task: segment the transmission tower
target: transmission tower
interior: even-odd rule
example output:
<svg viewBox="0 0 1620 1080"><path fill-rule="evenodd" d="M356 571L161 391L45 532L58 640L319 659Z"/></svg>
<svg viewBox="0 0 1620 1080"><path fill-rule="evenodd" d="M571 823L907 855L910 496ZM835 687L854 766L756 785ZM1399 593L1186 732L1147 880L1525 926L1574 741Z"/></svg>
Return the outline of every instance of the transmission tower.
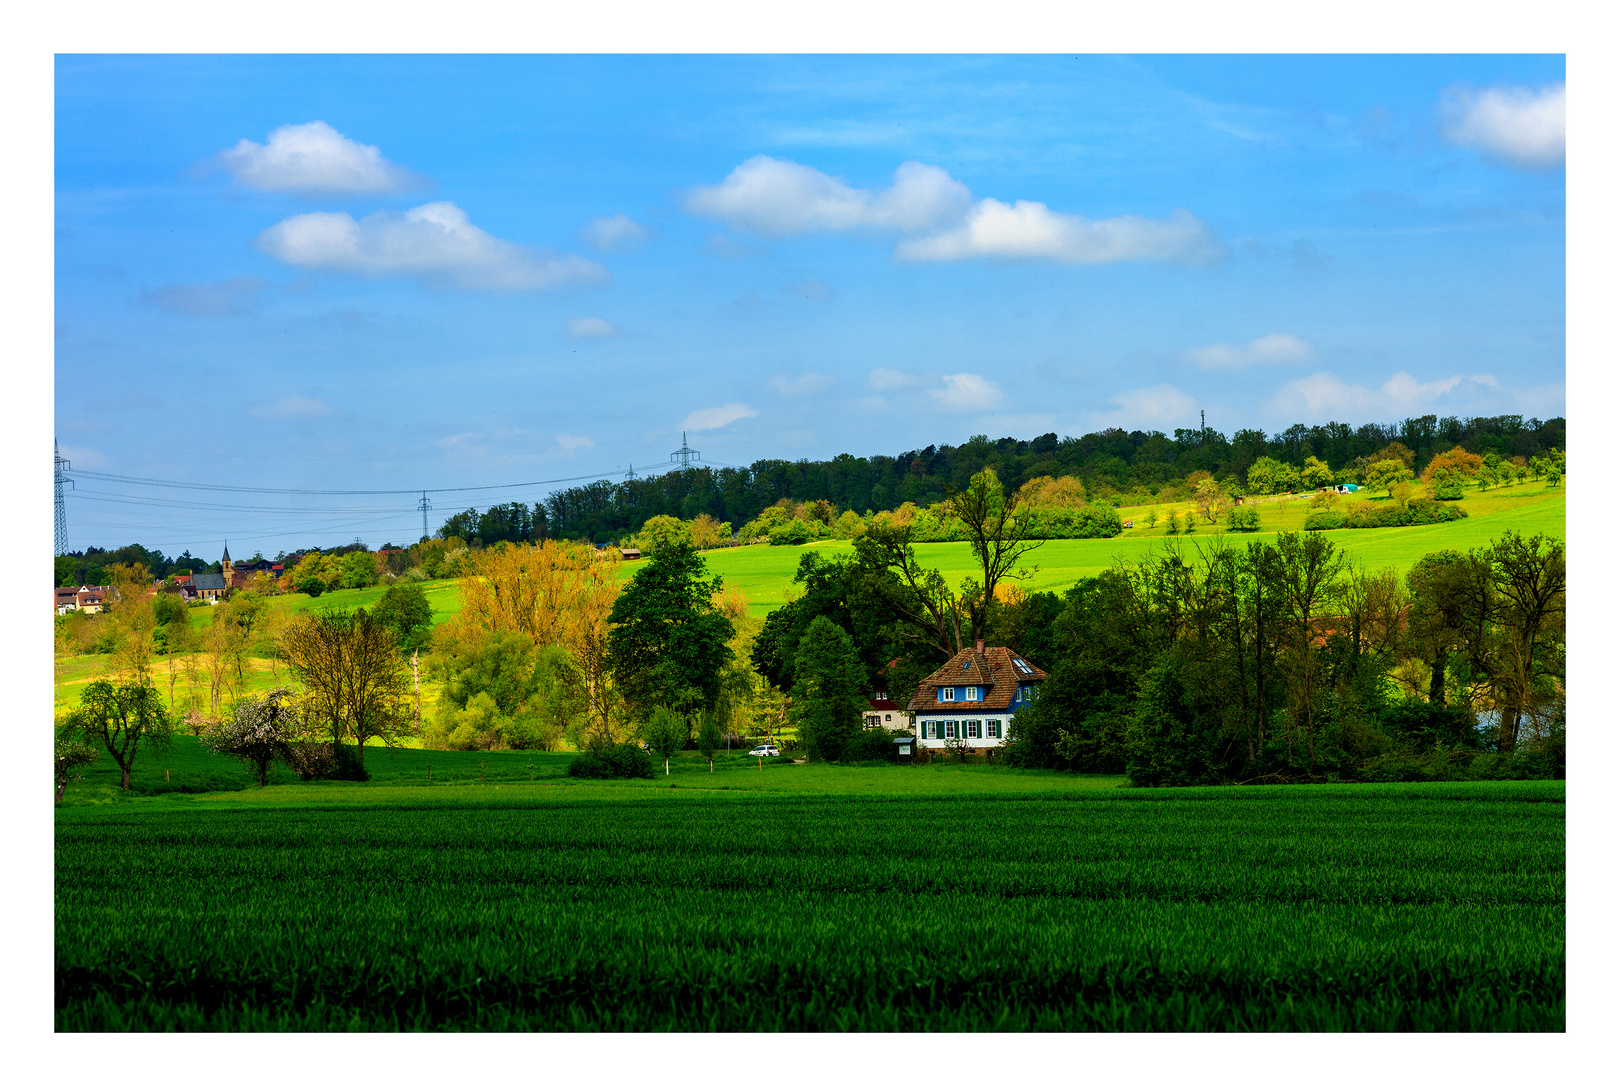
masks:
<svg viewBox="0 0 1620 1080"><path fill-rule="evenodd" d="M64 485L73 485L74 481L64 475L66 470L71 469L71 463L60 455L58 443L53 438L54 469L55 555L67 555L69 551L64 495Z"/></svg>
<svg viewBox="0 0 1620 1080"><path fill-rule="evenodd" d="M693 467L692 462L702 459L700 452L690 449L687 445L686 432L682 432L682 445L681 449L670 454L671 462L678 463L682 469L688 469Z"/></svg>
<svg viewBox="0 0 1620 1080"><path fill-rule="evenodd" d="M632 481L637 479L637 474L634 472L633 463L630 463L629 470L625 476L625 481Z"/></svg>
<svg viewBox="0 0 1620 1080"><path fill-rule="evenodd" d="M425 540L429 538L428 519L427 515L432 506L424 490L417 508L422 512L422 539Z"/></svg>

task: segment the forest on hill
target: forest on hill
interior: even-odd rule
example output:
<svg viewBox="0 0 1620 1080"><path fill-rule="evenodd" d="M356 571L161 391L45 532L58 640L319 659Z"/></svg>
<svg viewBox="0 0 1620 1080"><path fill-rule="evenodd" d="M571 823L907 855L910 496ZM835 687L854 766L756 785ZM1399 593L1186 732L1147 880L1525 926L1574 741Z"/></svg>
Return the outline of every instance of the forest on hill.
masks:
<svg viewBox="0 0 1620 1080"><path fill-rule="evenodd" d="M1242 488L1252 465L1265 458L1299 470L1312 457L1327 465L1339 481L1362 475L1368 460L1395 441L1412 454L1412 469L1421 474L1431 459L1458 446L1487 458L1528 459L1565 449L1566 421L1507 416L1462 418L1425 415L1393 424L1296 424L1277 434L1244 428L1229 436L1213 429L1176 429L1173 434L1113 429L1070 438L1050 433L1028 440L974 436L959 446L933 445L892 456L841 454L829 461L762 459L745 468L693 468L619 482L604 481L557 491L531 510L521 504L463 513L447 521L439 535L491 541L552 537L608 542L639 532L648 519L665 515L690 521L704 514L738 529L784 498L806 504L824 499L843 512L892 511L908 501L923 507L943 500L981 470L991 466L1010 490L1038 476L1077 477L1093 497L1124 496L1142 501L1177 493L1189 475L1200 472Z"/></svg>

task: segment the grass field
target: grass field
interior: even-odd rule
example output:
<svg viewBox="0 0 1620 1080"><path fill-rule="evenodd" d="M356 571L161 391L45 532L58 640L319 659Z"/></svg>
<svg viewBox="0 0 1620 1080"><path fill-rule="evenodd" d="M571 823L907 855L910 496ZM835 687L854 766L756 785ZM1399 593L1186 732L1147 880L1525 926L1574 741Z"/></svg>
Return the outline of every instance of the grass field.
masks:
<svg viewBox="0 0 1620 1080"><path fill-rule="evenodd" d="M1109 778L1011 772L992 765L846 768L722 759L714 773L689 756L656 781L572 782L562 775L567 755L368 752L371 784L291 783L204 795L113 793L100 772L74 790L56 818L56 1021L58 1030L1562 1030L1564 1025L1564 783L1550 782L1132 790ZM173 772L202 766L194 744L169 755ZM137 787L155 779L162 761L138 768ZM222 765L221 782L243 783L239 767Z"/></svg>
<svg viewBox="0 0 1620 1080"><path fill-rule="evenodd" d="M1334 530L1326 535L1370 569L1393 567L1403 572L1429 551L1446 548L1469 549L1491 541L1510 529L1565 538L1565 489L1536 484L1471 493L1460 503L1470 516L1458 522L1399 528ZM1137 527L1111 539L1048 541L1025 559L1040 570L1022 585L1033 590L1064 591L1082 578L1093 576L1121 561L1132 564L1151 554L1171 538L1187 552L1219 536L1238 543L1303 526L1306 502L1260 503L1261 531L1227 534L1218 526L1203 526L1194 534L1168 538L1163 523L1169 509L1190 510L1190 503L1159 509L1160 524L1152 529L1142 525L1145 508L1121 508L1122 517L1139 522ZM852 551L851 541L821 541L799 546L754 545L704 552L712 571L746 590L752 615L761 616L782 605L803 551L813 548L830 557ZM973 569L973 556L967 543L916 544L917 560L925 567L939 569L952 585ZM626 563L623 573L633 573L642 563Z"/></svg>

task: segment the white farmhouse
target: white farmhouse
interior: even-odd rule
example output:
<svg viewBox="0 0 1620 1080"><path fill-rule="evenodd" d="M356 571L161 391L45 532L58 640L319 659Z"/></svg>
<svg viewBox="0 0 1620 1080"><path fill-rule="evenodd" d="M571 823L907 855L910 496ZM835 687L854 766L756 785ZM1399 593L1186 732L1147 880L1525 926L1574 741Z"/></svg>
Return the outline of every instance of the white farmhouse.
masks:
<svg viewBox="0 0 1620 1080"><path fill-rule="evenodd" d="M920 683L908 706L915 715L919 742L928 749L939 749L958 739L970 753L978 753L1002 746L1007 738L1008 726L1013 713L1033 702L1038 684L1047 678L1047 674L1007 647L985 647L981 640L971 649L965 649Z"/></svg>

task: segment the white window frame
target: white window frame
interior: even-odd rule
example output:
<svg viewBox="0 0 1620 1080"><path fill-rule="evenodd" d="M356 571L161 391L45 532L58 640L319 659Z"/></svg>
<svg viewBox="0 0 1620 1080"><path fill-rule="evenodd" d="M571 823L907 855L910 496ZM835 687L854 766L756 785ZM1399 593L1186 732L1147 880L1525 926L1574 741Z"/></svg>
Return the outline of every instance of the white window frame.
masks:
<svg viewBox="0 0 1620 1080"><path fill-rule="evenodd" d="M998 719L990 719L986 721L986 738L1001 738L1000 726L1001 721Z"/></svg>
<svg viewBox="0 0 1620 1080"><path fill-rule="evenodd" d="M978 719L963 720L964 728L963 738L974 739L981 738L980 730L982 725Z"/></svg>
<svg viewBox="0 0 1620 1080"><path fill-rule="evenodd" d="M969 701L978 701L978 687L974 686L969 686L965 688L965 696L964 700Z"/></svg>
<svg viewBox="0 0 1620 1080"><path fill-rule="evenodd" d="M947 720L943 722L945 726L945 739L953 739L957 738L958 722L954 720Z"/></svg>
<svg viewBox="0 0 1620 1080"><path fill-rule="evenodd" d="M945 702L955 702L955 687L943 687L941 693L941 700Z"/></svg>

